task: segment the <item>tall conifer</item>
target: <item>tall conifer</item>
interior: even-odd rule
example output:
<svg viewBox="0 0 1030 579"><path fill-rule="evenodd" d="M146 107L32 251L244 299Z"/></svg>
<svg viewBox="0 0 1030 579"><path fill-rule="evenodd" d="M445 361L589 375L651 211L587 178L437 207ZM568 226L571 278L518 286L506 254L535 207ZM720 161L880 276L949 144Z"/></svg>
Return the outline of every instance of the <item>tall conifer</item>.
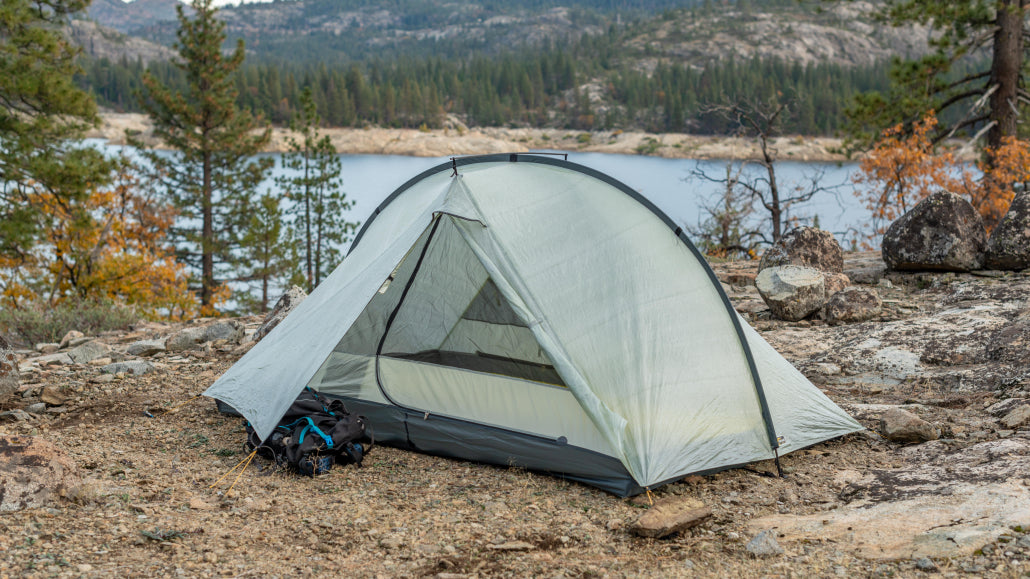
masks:
<svg viewBox="0 0 1030 579"><path fill-rule="evenodd" d="M234 76L244 59L244 42L239 40L233 52L227 56L221 51L226 38L224 23L215 18L217 9L211 0L193 0L191 17L180 4L177 9L180 26L175 47L181 58L174 64L186 77L189 86L182 92L174 91L149 72L144 76L143 107L153 120L155 135L172 149L172 153L150 151L143 154L159 174L166 191L179 207L183 218L178 225L180 257L201 273L199 296L203 310L212 311L224 281L233 277L233 264L241 233L249 222L247 214L257 186L265 177L272 163L270 159L253 158L270 139L270 127L235 104L237 93Z"/></svg>

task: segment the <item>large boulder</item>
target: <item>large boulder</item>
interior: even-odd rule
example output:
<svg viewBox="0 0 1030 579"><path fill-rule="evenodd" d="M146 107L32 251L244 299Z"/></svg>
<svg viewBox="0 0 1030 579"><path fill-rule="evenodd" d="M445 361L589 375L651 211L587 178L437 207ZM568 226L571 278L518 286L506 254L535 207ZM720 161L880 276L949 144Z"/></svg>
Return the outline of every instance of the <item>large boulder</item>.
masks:
<svg viewBox="0 0 1030 579"><path fill-rule="evenodd" d="M813 268L828 274L843 273L843 251L832 233L811 227L800 227L789 232L764 253L759 265L759 271L772 267L791 265Z"/></svg>
<svg viewBox="0 0 1030 579"><path fill-rule="evenodd" d="M49 442L33 437L0 437L0 513L49 506L61 498L71 498L77 494L82 485L74 463L66 454Z"/></svg>
<svg viewBox="0 0 1030 579"><path fill-rule="evenodd" d="M798 321L820 309L826 301L823 273L815 269L791 265L766 268L757 275L755 284L761 296L776 318L791 321Z"/></svg>
<svg viewBox="0 0 1030 579"><path fill-rule="evenodd" d="M962 272L980 269L984 261L984 254L987 244L987 236L981 216L969 203L957 195L943 190L931 195L916 205L913 209L891 224L883 238L882 245L883 259L889 268L895 270L934 271L955 271Z"/></svg>
<svg viewBox="0 0 1030 579"><path fill-rule="evenodd" d="M1021 270L1030 268L1030 191L1023 191L1016 195L1004 217L993 231L988 242L985 258L985 266L991 269L1008 270Z"/></svg>
<svg viewBox="0 0 1030 579"><path fill-rule="evenodd" d="M849 323L865 321L878 316L882 310L882 302L876 291L870 288L849 287L845 289L835 293L828 299L823 308L825 320L832 323Z"/></svg>
<svg viewBox="0 0 1030 579"><path fill-rule="evenodd" d="M269 313L264 320L262 324L255 333L253 337L254 342L259 341L275 327L302 301L307 297L306 291L297 286L293 286L279 298L273 309Z"/></svg>
<svg viewBox="0 0 1030 579"><path fill-rule="evenodd" d="M17 358L8 342L0 335L0 401L17 389L19 385L19 375L18 371Z"/></svg>

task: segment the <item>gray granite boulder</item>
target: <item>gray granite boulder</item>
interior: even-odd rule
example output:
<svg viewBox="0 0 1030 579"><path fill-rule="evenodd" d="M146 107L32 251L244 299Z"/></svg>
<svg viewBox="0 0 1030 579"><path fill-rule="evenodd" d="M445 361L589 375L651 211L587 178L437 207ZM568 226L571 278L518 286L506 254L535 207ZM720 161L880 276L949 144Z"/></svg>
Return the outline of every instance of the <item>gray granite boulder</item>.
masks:
<svg viewBox="0 0 1030 579"><path fill-rule="evenodd" d="M193 327L184 329L171 335L165 340L164 345L167 351L172 352L183 351L193 349L205 341L206 329L198 327Z"/></svg>
<svg viewBox="0 0 1030 579"><path fill-rule="evenodd" d="M992 233L988 242L985 259L986 268L1002 270L1021 270L1030 268L1030 191L1024 191L1016 194L1007 212Z"/></svg>
<svg viewBox="0 0 1030 579"><path fill-rule="evenodd" d="M759 272L770 267L792 265L813 268L828 274L843 273L843 251L832 233L811 227L800 227L787 233L776 243L764 253L759 265Z"/></svg>
<svg viewBox="0 0 1030 579"><path fill-rule="evenodd" d="M294 308L308 296L305 291L297 286L293 286L281 296L273 308L265 318L262 324L255 333L253 337L254 342L259 341L281 322Z"/></svg>
<svg viewBox="0 0 1030 579"><path fill-rule="evenodd" d="M225 340L231 343L237 344L241 342L244 336L244 328L242 324L235 320L227 320L214 323L204 328L203 337L203 342L211 342L219 340Z"/></svg>
<svg viewBox="0 0 1030 579"><path fill-rule="evenodd" d="M789 265L766 268L757 275L755 284L761 296L776 318L791 321L798 321L819 310L826 301L823 273L816 269Z"/></svg>
<svg viewBox="0 0 1030 579"><path fill-rule="evenodd" d="M882 245L883 259L889 268L895 270L928 271L952 271L963 272L981 269L987 244L986 232L981 215L965 200L950 192L940 191L931 195L916 205L913 209L891 224L883 238Z"/></svg>

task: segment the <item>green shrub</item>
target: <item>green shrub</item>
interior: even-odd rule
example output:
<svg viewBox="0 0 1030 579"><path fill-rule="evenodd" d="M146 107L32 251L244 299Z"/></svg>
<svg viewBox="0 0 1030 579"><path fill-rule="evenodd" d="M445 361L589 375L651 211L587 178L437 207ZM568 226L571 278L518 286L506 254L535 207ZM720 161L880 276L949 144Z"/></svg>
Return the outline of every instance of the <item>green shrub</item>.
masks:
<svg viewBox="0 0 1030 579"><path fill-rule="evenodd" d="M127 329L141 318L132 308L118 304L108 300L64 300L53 308L39 303L17 308L8 308L0 309L0 328L30 345L43 342L58 342L68 331L77 330L87 335L95 335L104 331Z"/></svg>

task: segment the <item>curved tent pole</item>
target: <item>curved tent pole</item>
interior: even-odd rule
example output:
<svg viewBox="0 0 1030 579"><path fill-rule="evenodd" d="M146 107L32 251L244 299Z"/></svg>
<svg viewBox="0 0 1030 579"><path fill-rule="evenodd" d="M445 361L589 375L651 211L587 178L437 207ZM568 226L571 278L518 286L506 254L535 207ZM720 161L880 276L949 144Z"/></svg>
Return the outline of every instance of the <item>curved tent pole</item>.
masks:
<svg viewBox="0 0 1030 579"><path fill-rule="evenodd" d="M596 178L618 189L646 207L673 231L675 236L685 244L702 266L719 295L737 335L752 377L768 439L778 472L782 476L778 450L780 446L767 400L753 355L737 314L714 272L699 250L685 235L682 228L678 226L659 208L648 199L622 182L604 173L576 163L532 153L510 153L451 158L451 160L426 170L405 182L380 204L355 236L350 251L358 244L369 226L384 209L410 187L431 175L450 169L456 173L460 166L484 163L523 162L543 164L573 170ZM386 334L385 332L379 346L381 350ZM396 314L396 309L390 319L391 323ZM377 351L377 379L378 383L378 355Z"/></svg>

